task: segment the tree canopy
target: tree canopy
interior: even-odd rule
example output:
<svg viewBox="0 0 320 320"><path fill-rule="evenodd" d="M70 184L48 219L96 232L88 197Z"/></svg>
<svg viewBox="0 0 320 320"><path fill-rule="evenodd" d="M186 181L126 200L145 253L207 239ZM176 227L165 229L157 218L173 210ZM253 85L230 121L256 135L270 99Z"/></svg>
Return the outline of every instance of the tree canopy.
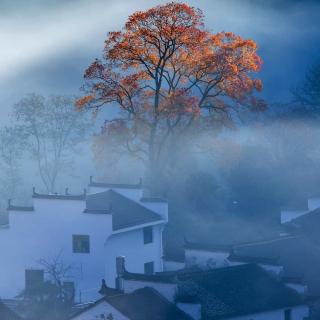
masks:
<svg viewBox="0 0 320 320"><path fill-rule="evenodd" d="M121 31L110 32L105 42L103 58L95 60L87 69L84 76L86 80L84 87L86 94L76 102L79 108L92 108L96 110L105 105L116 104L119 108L119 117L106 122L102 135L106 144L115 142L118 147L147 162L152 171L165 167L168 148L177 136L183 136L189 128L195 125L202 129L211 128L217 119L225 123L232 123L232 115L243 106L253 110L260 110L265 108L263 101L255 97L254 93L262 89L261 79L255 78L254 74L260 70L262 62L257 52L257 45L253 40L245 39L231 32L212 33L205 29L202 11L183 3L171 2L164 5L157 6L145 11L138 11L131 15Z"/></svg>

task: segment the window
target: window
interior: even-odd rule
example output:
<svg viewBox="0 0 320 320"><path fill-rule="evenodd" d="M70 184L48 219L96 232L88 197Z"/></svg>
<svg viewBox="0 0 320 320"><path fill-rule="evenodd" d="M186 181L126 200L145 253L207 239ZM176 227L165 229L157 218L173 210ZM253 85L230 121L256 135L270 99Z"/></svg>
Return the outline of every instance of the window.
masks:
<svg viewBox="0 0 320 320"><path fill-rule="evenodd" d="M153 230L152 226L148 227L143 228L143 234L144 244L152 243L153 241Z"/></svg>
<svg viewBox="0 0 320 320"><path fill-rule="evenodd" d="M291 320L291 309L286 309L284 312L285 320Z"/></svg>
<svg viewBox="0 0 320 320"><path fill-rule="evenodd" d="M147 262L149 263L145 263L144 266L144 273L147 274L153 274L154 272L154 262Z"/></svg>
<svg viewBox="0 0 320 320"><path fill-rule="evenodd" d="M36 290L40 289L44 282L44 271L42 270L28 269L26 270L25 271L25 289L27 293L31 293L35 291Z"/></svg>
<svg viewBox="0 0 320 320"><path fill-rule="evenodd" d="M89 253L90 251L90 240L88 235L73 235L73 252L76 253Z"/></svg>

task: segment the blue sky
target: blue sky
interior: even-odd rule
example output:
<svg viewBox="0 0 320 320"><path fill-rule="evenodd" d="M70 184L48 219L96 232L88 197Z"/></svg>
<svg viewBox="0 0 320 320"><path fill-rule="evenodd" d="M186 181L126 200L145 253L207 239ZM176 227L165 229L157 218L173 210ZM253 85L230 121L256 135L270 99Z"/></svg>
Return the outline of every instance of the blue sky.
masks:
<svg viewBox="0 0 320 320"><path fill-rule="evenodd" d="M25 94L31 92L46 94L78 94L84 70L94 58L101 56L103 45L107 32L120 29L129 14L137 10L142 10L168 1L144 0L92 0L88 1L80 0L0 0L0 37L1 41L0 60L0 98L2 123L7 122L12 104ZM264 61L263 70L261 76L264 82L264 96L269 102L290 99L290 89L301 81L308 66L320 58L320 30L319 26L320 14L320 1L303 0L223 0L186 0L187 3L201 8L205 12L207 28L213 32L224 31L231 31L255 40L258 44L260 54Z"/></svg>

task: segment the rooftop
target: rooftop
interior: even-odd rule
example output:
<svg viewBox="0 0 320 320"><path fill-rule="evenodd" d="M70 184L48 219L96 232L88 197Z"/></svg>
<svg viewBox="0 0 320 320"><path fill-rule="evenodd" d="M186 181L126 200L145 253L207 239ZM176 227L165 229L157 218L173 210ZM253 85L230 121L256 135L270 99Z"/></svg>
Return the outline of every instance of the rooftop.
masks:
<svg viewBox="0 0 320 320"><path fill-rule="evenodd" d="M207 307L203 309L203 318L207 320L214 320L262 312L292 306L303 304L303 301L299 294L289 288L255 264L247 264L243 265L223 268L218 268L210 271L183 275L179 276L179 280L185 282L178 286L177 300L187 302L199 302Z"/></svg>
<svg viewBox="0 0 320 320"><path fill-rule="evenodd" d="M78 315L105 301L106 302L116 309L126 317L131 320L178 320L193 320L189 316L167 300L155 290L146 286L145 288L139 289L131 293L114 295L105 297L78 313Z"/></svg>
<svg viewBox="0 0 320 320"><path fill-rule="evenodd" d="M90 176L89 188L90 187L96 187L115 188L134 189L141 189L142 187L142 178L138 183L134 184L126 184L116 183L100 182L94 181L92 176Z"/></svg>
<svg viewBox="0 0 320 320"><path fill-rule="evenodd" d="M85 200L87 193L85 188L84 191L82 194L75 195L69 194L68 189L67 187L65 193L66 194L56 194L58 193L50 194L41 194L36 192L34 187L33 189L33 193L32 198L43 199L65 200Z"/></svg>
<svg viewBox="0 0 320 320"><path fill-rule="evenodd" d="M123 277L128 280L135 280L149 282L174 283L178 285L178 289L176 298L178 302L195 303L201 303L203 310L203 320L214 320L256 313L292 306L303 304L302 298L293 290L287 287L281 282L257 265L253 264L242 265L213 269L206 271L194 270L184 270L178 271L157 273L153 275L136 274L126 272Z"/></svg>
<svg viewBox="0 0 320 320"><path fill-rule="evenodd" d="M309 295L320 296L320 278L319 274L316 270L320 270L320 246L308 237L303 235L296 235L298 236L280 237L280 238L267 241L260 241L237 246L234 247L233 252L239 257L245 257L274 259L278 259L279 264L284 267L284 277L304 277L305 282L308 287L308 291Z"/></svg>
<svg viewBox="0 0 320 320"><path fill-rule="evenodd" d="M112 214L113 230L117 230L125 228L132 227L137 225L162 221L161 216L130 199L129 199L122 195L111 189L107 191L87 196L85 213L99 213Z"/></svg>

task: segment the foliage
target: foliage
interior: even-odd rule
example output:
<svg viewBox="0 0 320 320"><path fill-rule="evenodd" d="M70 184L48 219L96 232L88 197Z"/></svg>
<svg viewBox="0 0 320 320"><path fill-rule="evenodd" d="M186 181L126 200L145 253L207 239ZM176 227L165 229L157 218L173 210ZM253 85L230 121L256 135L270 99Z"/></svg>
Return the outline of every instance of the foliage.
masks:
<svg viewBox="0 0 320 320"><path fill-rule="evenodd" d="M73 269L71 265L67 265L63 262L61 253L50 260L41 259L38 262L45 272L47 280L41 284L25 290L24 295L25 299L24 300L26 313L33 319L39 319L56 320L65 318L70 314L71 308L74 302L74 288L66 285L66 281L72 277L72 271Z"/></svg>
<svg viewBox="0 0 320 320"><path fill-rule="evenodd" d="M299 108L295 111L300 111L299 114L300 116L319 117L320 111L320 81L319 83L320 75L320 60L318 63L314 64L309 70L306 75L305 79L302 84L293 91L293 96L294 94L295 101L299 103Z"/></svg>
<svg viewBox="0 0 320 320"><path fill-rule="evenodd" d="M157 6L146 11L138 11L130 16L122 31L110 32L105 42L104 55L102 60L96 59L85 72L86 83L83 89L88 93L76 102L79 108L90 108L97 110L106 104L117 105L119 109L119 117L106 122L101 138L97 140L97 144L111 145L109 154L123 155L126 153L145 162L152 172L161 172L176 149L181 137L192 137L203 130L211 129L217 122L232 125L232 116L243 107L247 107L254 111L266 108L262 101L254 97L255 91L260 91L262 87L261 80L253 78L253 74L259 71L262 63L257 53L257 44L252 40L247 40L229 32L211 33L205 29L201 10L176 2L172 2L165 5Z"/></svg>
<svg viewBox="0 0 320 320"><path fill-rule="evenodd" d="M37 163L39 174L47 192L54 192L57 178L72 165L72 160L69 156L76 151L75 147L82 141L88 128L88 122L84 114L76 111L74 107L74 99L70 97L58 96L51 96L47 98L36 94L30 94L21 99L14 107L14 115L20 127L24 132L27 138L26 142L29 150L33 158Z"/></svg>
<svg viewBox="0 0 320 320"><path fill-rule="evenodd" d="M22 131L20 127L16 126L17 127L5 127L1 128L0 133L0 152L1 164L0 168L1 172L1 193L4 199L8 199L16 196L17 190L19 184L20 178L20 165L19 161L21 158L25 149L25 136Z"/></svg>

